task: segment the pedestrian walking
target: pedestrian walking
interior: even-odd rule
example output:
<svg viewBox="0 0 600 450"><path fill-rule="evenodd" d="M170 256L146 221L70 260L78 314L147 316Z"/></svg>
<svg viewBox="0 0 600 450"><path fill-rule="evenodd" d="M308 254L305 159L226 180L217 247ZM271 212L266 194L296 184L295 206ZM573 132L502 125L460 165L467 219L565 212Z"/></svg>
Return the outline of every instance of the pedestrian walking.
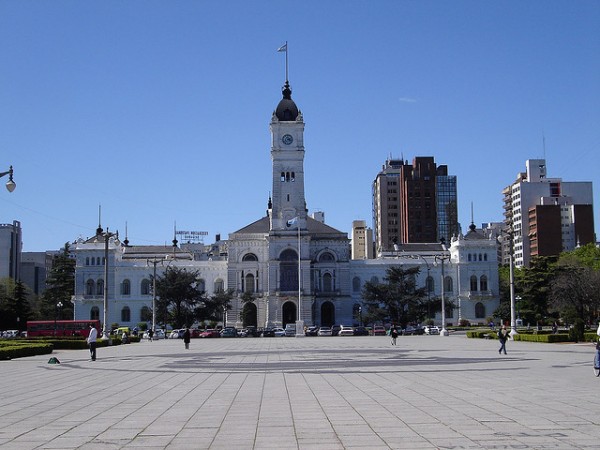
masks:
<svg viewBox="0 0 600 450"><path fill-rule="evenodd" d="M154 330L152 329L150 329L148 333L148 337L150 342L152 342L154 333Z"/></svg>
<svg viewBox="0 0 600 450"><path fill-rule="evenodd" d="M506 340L507 342L509 336L505 326L503 325L498 332L498 338L500 342L499 354L501 354L503 351L505 355L507 354L506 349Z"/></svg>
<svg viewBox="0 0 600 450"><path fill-rule="evenodd" d="M89 347L91 359L91 361L95 361L96 359L96 348L97 342L96 342L98 334L97 330L93 325L91 322L89 326L90 329L89 334L87 340Z"/></svg>
<svg viewBox="0 0 600 450"><path fill-rule="evenodd" d="M185 349L189 349L190 340L191 336L190 331L188 327L187 326L184 332L183 337L183 338L185 346Z"/></svg>
<svg viewBox="0 0 600 450"><path fill-rule="evenodd" d="M391 343L392 345L396 345L396 341L399 334L397 329L395 325L392 325L391 330L390 328Z"/></svg>

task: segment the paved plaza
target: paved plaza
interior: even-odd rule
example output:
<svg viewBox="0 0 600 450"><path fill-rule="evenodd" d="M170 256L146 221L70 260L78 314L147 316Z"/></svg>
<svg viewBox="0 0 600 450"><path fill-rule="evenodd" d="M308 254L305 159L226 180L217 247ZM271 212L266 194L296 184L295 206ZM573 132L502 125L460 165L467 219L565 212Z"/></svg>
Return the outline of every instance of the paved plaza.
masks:
<svg viewBox="0 0 600 450"><path fill-rule="evenodd" d="M0 448L18 449L338 449L600 449L600 378L595 378L592 368L594 349L592 344L540 344L510 341L507 345L508 355L498 355L498 341L468 339L465 335L400 337L395 348L386 337L230 338L192 340L189 351L180 340L157 341L98 349L98 361L89 361L89 351L55 351L61 365L48 364L49 355L0 362Z"/></svg>

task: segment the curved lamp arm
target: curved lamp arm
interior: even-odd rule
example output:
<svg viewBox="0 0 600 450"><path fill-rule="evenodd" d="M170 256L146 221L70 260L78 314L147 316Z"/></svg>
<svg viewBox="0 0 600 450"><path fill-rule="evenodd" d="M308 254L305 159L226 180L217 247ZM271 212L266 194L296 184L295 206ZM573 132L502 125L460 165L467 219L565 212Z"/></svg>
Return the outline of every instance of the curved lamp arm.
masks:
<svg viewBox="0 0 600 450"><path fill-rule="evenodd" d="M9 175L9 180L6 184L6 187L9 192L13 192L16 188L16 184L13 180L13 169L12 164L7 172L0 172L0 178L6 175Z"/></svg>

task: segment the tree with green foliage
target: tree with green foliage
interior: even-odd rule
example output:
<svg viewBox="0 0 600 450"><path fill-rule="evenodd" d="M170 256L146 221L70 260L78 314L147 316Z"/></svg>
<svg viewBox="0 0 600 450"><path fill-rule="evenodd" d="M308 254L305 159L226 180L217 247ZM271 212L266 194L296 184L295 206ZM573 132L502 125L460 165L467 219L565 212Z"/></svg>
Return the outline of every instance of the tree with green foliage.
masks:
<svg viewBox="0 0 600 450"><path fill-rule="evenodd" d="M196 288L200 281L198 271L189 271L185 268L173 267L167 267L163 274L156 277L156 309L157 319L164 320L175 328L179 328L191 325L195 319L194 315L196 308L203 298L203 293Z"/></svg>
<svg viewBox="0 0 600 450"><path fill-rule="evenodd" d="M555 279L558 270L557 263L558 258L554 256L547 257L537 257L533 258L528 268L517 269L515 279L515 296L521 298L518 305L519 314L525 323L539 323L548 321L553 322L558 319L558 315L549 309L550 299L551 282Z"/></svg>
<svg viewBox="0 0 600 450"><path fill-rule="evenodd" d="M405 269L400 266L388 268L383 283L366 282L363 288L362 295L368 310L366 316L370 321L377 322L390 321L403 327L412 322L420 322L427 314L428 301L426 287L416 288L416 278L419 273L419 267L412 267ZM433 306L436 300L430 300Z"/></svg>
<svg viewBox="0 0 600 450"><path fill-rule="evenodd" d="M202 320L207 320L215 322L219 322L223 320L225 312L231 310L232 307L231 302L234 295L234 291L230 289L231 290L221 291L217 292L207 299L201 311L201 316Z"/></svg>
<svg viewBox="0 0 600 450"><path fill-rule="evenodd" d="M75 268L76 262L70 255L69 243L65 243L64 247L61 252L53 257L52 264L46 279L46 288L43 293L41 298L40 311L41 318L45 320L55 320L56 311L56 306L59 302L62 303L61 314L63 318L73 318L73 306L71 299L74 294L75 278Z"/></svg>
<svg viewBox="0 0 600 450"><path fill-rule="evenodd" d="M18 329L20 332L26 328L26 321L34 319L34 314L28 290L24 283L20 281L15 282L10 278L5 278L0 283L0 329L4 330L9 329Z"/></svg>

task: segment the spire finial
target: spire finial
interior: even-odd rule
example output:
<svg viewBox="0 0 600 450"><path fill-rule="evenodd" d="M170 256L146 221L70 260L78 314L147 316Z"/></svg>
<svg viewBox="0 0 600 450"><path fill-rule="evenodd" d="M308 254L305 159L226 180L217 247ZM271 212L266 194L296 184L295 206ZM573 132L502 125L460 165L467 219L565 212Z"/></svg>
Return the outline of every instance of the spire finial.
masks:
<svg viewBox="0 0 600 450"><path fill-rule="evenodd" d="M125 227L125 238L123 242L126 247L129 246L128 233L128 225L126 220Z"/></svg>
<svg viewBox="0 0 600 450"><path fill-rule="evenodd" d="M172 243L174 248L177 247L178 241L176 238L177 231L176 228L176 221L174 221L174 237Z"/></svg>
<svg viewBox="0 0 600 450"><path fill-rule="evenodd" d="M101 225L101 204L99 204L98 213L98 227L95 234L100 235L103 233L103 229Z"/></svg>

